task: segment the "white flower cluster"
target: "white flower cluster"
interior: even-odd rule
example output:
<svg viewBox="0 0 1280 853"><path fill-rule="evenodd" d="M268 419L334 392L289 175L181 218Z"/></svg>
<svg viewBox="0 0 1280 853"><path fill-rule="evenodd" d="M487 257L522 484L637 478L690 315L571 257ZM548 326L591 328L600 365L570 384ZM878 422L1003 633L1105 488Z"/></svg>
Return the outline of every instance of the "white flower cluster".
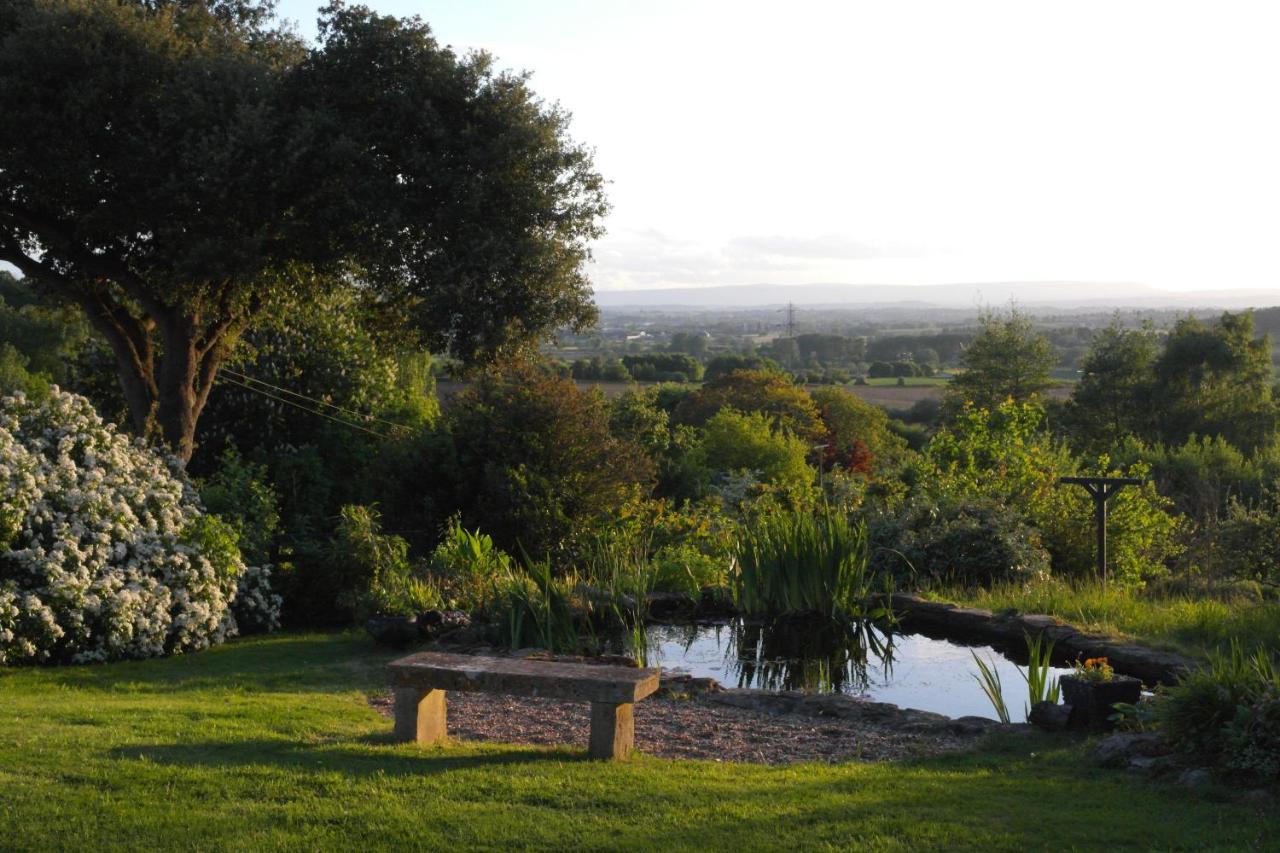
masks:
<svg viewBox="0 0 1280 853"><path fill-rule="evenodd" d="M19 393L0 400L0 664L97 661L155 656L203 648L237 633L231 605L246 569L240 561L217 567L194 547L183 543L183 533L202 512L197 496L175 466L139 442L133 442L100 419L87 399L54 388L47 399L36 402ZM278 623L279 598L271 595L262 570L256 570L249 585L252 610L263 611L258 624L271 627Z"/></svg>

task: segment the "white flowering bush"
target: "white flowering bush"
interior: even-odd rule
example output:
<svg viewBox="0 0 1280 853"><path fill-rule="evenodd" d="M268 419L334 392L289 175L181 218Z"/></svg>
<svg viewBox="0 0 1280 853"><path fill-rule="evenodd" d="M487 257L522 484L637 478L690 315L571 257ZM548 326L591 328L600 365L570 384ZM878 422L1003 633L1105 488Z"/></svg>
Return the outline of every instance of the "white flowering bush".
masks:
<svg viewBox="0 0 1280 853"><path fill-rule="evenodd" d="M278 625L279 598L272 595L263 569L248 572L235 545L235 534L215 516L205 514L194 491L175 465L102 422L87 399L54 388L45 400L35 401L19 393L0 399L0 664L79 662L150 657L204 648L238 632L233 606L242 580L247 582L246 611L255 614L254 628Z"/></svg>

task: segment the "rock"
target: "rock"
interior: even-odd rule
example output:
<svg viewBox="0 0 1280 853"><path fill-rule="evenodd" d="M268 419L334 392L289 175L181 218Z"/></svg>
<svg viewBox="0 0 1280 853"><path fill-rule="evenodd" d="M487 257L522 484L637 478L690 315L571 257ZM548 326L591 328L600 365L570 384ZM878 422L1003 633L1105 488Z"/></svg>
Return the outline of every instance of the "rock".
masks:
<svg viewBox="0 0 1280 853"><path fill-rule="evenodd" d="M471 617L465 612L460 610L430 610L419 615L417 623L420 634L425 637L434 639L455 631L469 628L472 623Z"/></svg>
<svg viewBox="0 0 1280 853"><path fill-rule="evenodd" d="M1197 789L1203 789L1213 784L1213 775L1210 770L1203 768L1193 768L1185 771L1178 777L1177 781L1179 785L1190 788Z"/></svg>
<svg viewBox="0 0 1280 853"><path fill-rule="evenodd" d="M1166 744L1158 733L1147 732L1143 733L1117 733L1104 738L1098 743L1094 753L1096 761L1105 766L1124 766L1137 757L1153 757L1165 755L1169 751Z"/></svg>
<svg viewBox="0 0 1280 853"><path fill-rule="evenodd" d="M379 644L393 646L403 646L418 640L419 636L417 617L413 616L376 616L366 620L365 627L368 634Z"/></svg>
<svg viewBox="0 0 1280 853"><path fill-rule="evenodd" d="M782 714L795 713L804 703L805 695L794 692L779 692L750 689L735 689L707 695L708 700L720 704L771 714Z"/></svg>
<svg viewBox="0 0 1280 853"><path fill-rule="evenodd" d="M998 721L976 716L966 716L950 721L946 728L951 734L966 736L975 736L985 734L993 729L1003 726Z"/></svg>
<svg viewBox="0 0 1280 853"><path fill-rule="evenodd" d="M662 592L649 592L645 596L649 616L656 619L663 619L682 614L690 613L696 608L697 604L692 597L684 593Z"/></svg>
<svg viewBox="0 0 1280 853"><path fill-rule="evenodd" d="M705 587L701 590L699 601L697 605L697 613L701 616L713 616L717 615L728 616L736 615L737 611L732 599L729 589L716 587Z"/></svg>
<svg viewBox="0 0 1280 853"><path fill-rule="evenodd" d="M1034 704L1028 716L1028 722L1047 731L1062 731L1068 728L1073 709L1072 705L1044 701Z"/></svg>
<svg viewBox="0 0 1280 853"><path fill-rule="evenodd" d="M1130 759L1127 768L1130 773L1151 776L1165 773L1176 768L1178 764L1172 755L1156 755L1154 756L1138 756Z"/></svg>
<svg viewBox="0 0 1280 853"><path fill-rule="evenodd" d="M1271 803L1274 798L1274 794L1271 790L1264 788L1247 790L1243 795L1244 800L1248 802L1265 804Z"/></svg>

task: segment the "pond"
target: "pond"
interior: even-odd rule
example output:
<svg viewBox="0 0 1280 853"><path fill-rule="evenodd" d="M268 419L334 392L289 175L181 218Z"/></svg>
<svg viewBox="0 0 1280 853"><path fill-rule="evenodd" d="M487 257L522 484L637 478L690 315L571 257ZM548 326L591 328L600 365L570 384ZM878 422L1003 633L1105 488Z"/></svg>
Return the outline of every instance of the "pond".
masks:
<svg viewBox="0 0 1280 853"><path fill-rule="evenodd" d="M1012 722L1024 722L1027 692L1020 668L1008 655L989 646L972 646L917 634L892 634L864 622L848 625L803 623L766 626L736 621L726 625L655 625L648 627L648 665L701 677L711 677L727 687L840 692L904 707L940 713L953 718L973 715L996 720L995 710L974 677L978 670L971 653L995 663ZM1066 668L1053 668L1054 676L1071 672Z"/></svg>

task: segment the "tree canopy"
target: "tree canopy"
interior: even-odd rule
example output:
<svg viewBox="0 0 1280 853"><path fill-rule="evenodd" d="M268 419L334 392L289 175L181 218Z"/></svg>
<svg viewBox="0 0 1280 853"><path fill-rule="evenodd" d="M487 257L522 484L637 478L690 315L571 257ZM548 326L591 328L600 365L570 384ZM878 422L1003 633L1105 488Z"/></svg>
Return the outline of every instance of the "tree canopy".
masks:
<svg viewBox="0 0 1280 853"><path fill-rule="evenodd" d="M537 99L524 76L496 72L484 53L461 57L435 41L428 26L416 18L399 20L335 1L321 10L319 41L310 46L279 24L269 3L250 0L121 0L12 0L0 6L0 222L0 258L82 310L111 347L136 429L157 431L184 460L192 454L196 425L220 368L239 337L269 311L306 310L319 295L337 289L358 289L419 336L422 344L472 362L523 349L559 326L583 326L595 316L583 267L607 204L589 152L568 138L566 113Z"/></svg>
<svg viewBox="0 0 1280 853"><path fill-rule="evenodd" d="M954 409L967 402L979 408L993 409L1008 398L1020 403L1034 399L1050 386L1049 373L1054 361L1052 345L1044 336L1036 333L1030 318L1013 309L1006 314L987 312L981 319L982 330L959 356L963 371L950 382L947 395Z"/></svg>

